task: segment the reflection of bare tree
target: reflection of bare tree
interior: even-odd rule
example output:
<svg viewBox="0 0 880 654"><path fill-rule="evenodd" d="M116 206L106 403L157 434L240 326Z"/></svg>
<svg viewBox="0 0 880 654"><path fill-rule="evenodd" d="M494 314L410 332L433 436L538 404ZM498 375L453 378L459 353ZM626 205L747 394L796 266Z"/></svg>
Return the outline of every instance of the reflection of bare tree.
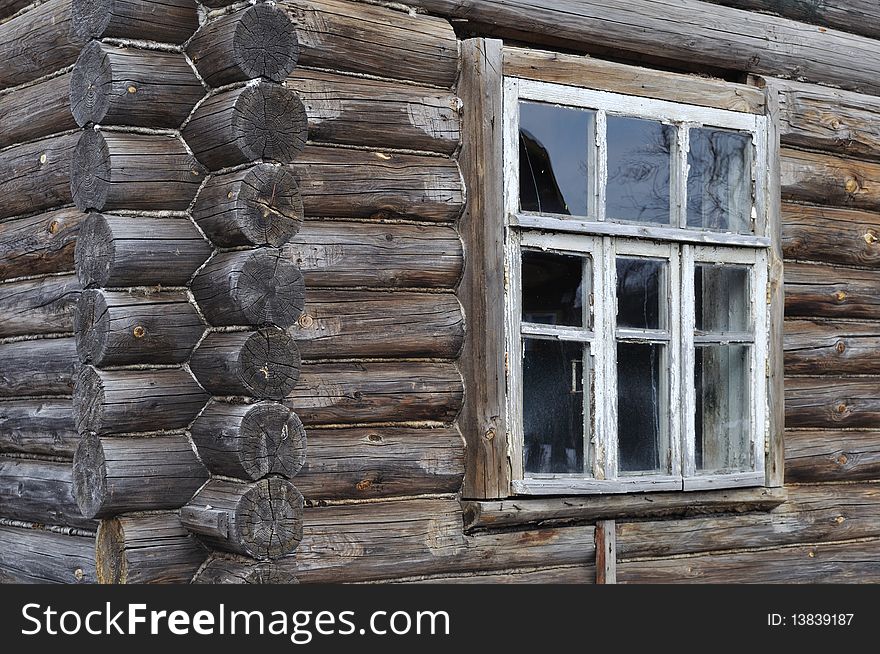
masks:
<svg viewBox="0 0 880 654"><path fill-rule="evenodd" d="M546 213L571 214L557 182L553 169L550 154L544 145L533 135L528 130L520 129L520 201L522 210Z"/></svg>
<svg viewBox="0 0 880 654"><path fill-rule="evenodd" d="M737 133L706 129L691 129L690 136L688 190L687 206L688 224L697 227L743 231L748 226L750 185L748 181L749 170L747 152L750 137Z"/></svg>
<svg viewBox="0 0 880 654"><path fill-rule="evenodd" d="M607 194L608 204L607 213L609 218L667 224L670 219L670 155L673 147L674 129L667 125L638 119L614 117L609 119L608 147L609 153L608 189ZM624 137L624 131L632 131L645 138L642 142L627 149L625 143L632 140L632 136Z"/></svg>

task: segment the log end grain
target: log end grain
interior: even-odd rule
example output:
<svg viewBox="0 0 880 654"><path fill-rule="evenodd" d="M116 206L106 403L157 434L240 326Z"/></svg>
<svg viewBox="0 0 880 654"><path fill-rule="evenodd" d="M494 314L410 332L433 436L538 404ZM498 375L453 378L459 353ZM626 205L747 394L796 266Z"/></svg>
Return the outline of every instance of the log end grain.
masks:
<svg viewBox="0 0 880 654"><path fill-rule="evenodd" d="M114 243L112 231L107 221L103 215L93 212L84 222L80 229L75 248L75 269L81 285L85 288L104 287L109 279L112 262L114 258Z"/></svg>
<svg viewBox="0 0 880 654"><path fill-rule="evenodd" d="M299 582L295 575L296 569L295 560L257 562L246 559L242 560L223 557L215 555L193 579L194 584L298 584Z"/></svg>
<svg viewBox="0 0 880 654"><path fill-rule="evenodd" d="M284 330L276 328L266 328L255 332L246 340L239 353L237 365L238 375L242 384L256 397L280 400L285 398L294 388L299 377L301 361L300 354L295 342Z"/></svg>
<svg viewBox="0 0 880 654"><path fill-rule="evenodd" d="M97 533L95 549L97 581L101 584L122 584L127 582L127 559L125 555L124 545L125 539L122 524L119 519L114 518L101 521Z"/></svg>
<svg viewBox="0 0 880 654"><path fill-rule="evenodd" d="M306 454L306 433L302 423L297 415L282 405L269 402L261 402L253 406L243 418L241 428L243 443L241 454L241 463L252 479L258 479L270 474L274 474L289 478L295 476L303 467Z"/></svg>
<svg viewBox="0 0 880 654"><path fill-rule="evenodd" d="M262 77L281 83L295 67L299 53L299 46L295 27L287 13L283 9L267 4L259 4L244 11L235 29L233 41L233 57L245 79Z"/></svg>
<svg viewBox="0 0 880 654"><path fill-rule="evenodd" d="M94 518L100 511L103 505L107 491L106 482L106 470L104 454L100 439L95 434L89 434L82 437L75 453L73 464L73 492L78 506L83 515L88 518Z"/></svg>
<svg viewBox="0 0 880 654"><path fill-rule="evenodd" d="M292 483L277 478L268 478L252 484L243 494L236 508L236 518L235 523L246 554L258 559L274 559L289 553L296 549L303 537L303 497Z"/></svg>
<svg viewBox="0 0 880 654"><path fill-rule="evenodd" d="M113 0L71 0L71 35L75 41L84 42L103 35L111 21Z"/></svg>
<svg viewBox="0 0 880 654"><path fill-rule="evenodd" d="M74 312L74 325L77 353L81 362L86 363L100 362L104 356L110 324L107 304L102 293L97 290L87 290L81 293Z"/></svg>
<svg viewBox="0 0 880 654"><path fill-rule="evenodd" d="M79 126L84 126L90 123L99 123L106 115L110 105L108 96L112 82L112 74L110 62L99 41L92 41L82 51L71 74L69 97L71 112L75 120Z"/></svg>
<svg viewBox="0 0 880 654"><path fill-rule="evenodd" d="M110 189L111 170L109 149L104 137L93 129L88 129L83 131L75 148L71 162L70 181L72 196L77 207L84 211L91 209L102 209L105 203Z"/></svg>
<svg viewBox="0 0 880 654"><path fill-rule="evenodd" d="M248 160L265 160L286 163L292 162L305 146L308 136L308 120L305 108L298 95L288 88L272 84L262 83L249 87L241 93L235 104L235 113L233 119L233 131L240 150Z"/></svg>
<svg viewBox="0 0 880 654"><path fill-rule="evenodd" d="M104 389L103 382L98 372L92 366L83 366L75 382L73 409L74 419L78 432L82 434L91 431L102 422L104 403Z"/></svg>

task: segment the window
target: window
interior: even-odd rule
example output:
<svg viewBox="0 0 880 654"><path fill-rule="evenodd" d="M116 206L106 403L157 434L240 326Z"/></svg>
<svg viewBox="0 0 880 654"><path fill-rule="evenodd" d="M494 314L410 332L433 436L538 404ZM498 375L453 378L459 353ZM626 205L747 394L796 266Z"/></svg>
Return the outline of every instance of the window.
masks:
<svg viewBox="0 0 880 654"><path fill-rule="evenodd" d="M765 219L768 119L764 116L510 77L504 79L505 347L508 359L507 405L512 491L523 494L611 493L656 490L695 490L764 484L765 441L768 430L768 234Z"/></svg>

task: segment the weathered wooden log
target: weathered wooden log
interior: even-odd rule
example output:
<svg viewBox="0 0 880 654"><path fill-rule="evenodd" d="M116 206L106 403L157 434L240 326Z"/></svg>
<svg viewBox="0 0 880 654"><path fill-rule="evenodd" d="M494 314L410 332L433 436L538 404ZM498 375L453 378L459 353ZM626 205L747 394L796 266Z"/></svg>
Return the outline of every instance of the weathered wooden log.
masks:
<svg viewBox="0 0 880 654"><path fill-rule="evenodd" d="M295 483L308 500L336 499L356 499L459 492L464 471L464 440L456 427L425 429L397 427L309 430L309 455Z"/></svg>
<svg viewBox="0 0 880 654"><path fill-rule="evenodd" d="M73 270L74 249L81 222L86 216L76 208L65 208L33 216L0 222L0 280L68 271Z"/></svg>
<svg viewBox="0 0 880 654"><path fill-rule="evenodd" d="M106 434L182 429L189 425L206 403L208 396L185 369L100 371L91 366L84 366L76 380L74 392L74 416L79 433L90 432Z"/></svg>
<svg viewBox="0 0 880 654"><path fill-rule="evenodd" d="M816 319L812 320L785 320L785 373L789 375L799 375L880 374L880 323L864 321L839 321Z"/></svg>
<svg viewBox="0 0 880 654"><path fill-rule="evenodd" d="M464 205L464 190L460 172L455 161L451 159L396 153L390 153L308 146L291 166L299 182L306 216L344 218L405 218L436 222L451 222L457 219Z"/></svg>
<svg viewBox="0 0 880 654"><path fill-rule="evenodd" d="M72 0L73 30L84 39L116 38L139 39L178 44L185 42L198 29L199 21L196 3L192 0L139 0L135 3L124 0Z"/></svg>
<svg viewBox="0 0 880 654"><path fill-rule="evenodd" d="M189 583L208 556L208 552L182 525L177 513L159 513L139 516L129 515L119 516L101 521L97 534L95 553L98 583L108 584L172 583L181 584Z"/></svg>
<svg viewBox="0 0 880 654"><path fill-rule="evenodd" d="M301 354L305 358L412 357L455 358L460 351L464 332L464 320L460 304L452 293L434 293L349 291L320 289L309 293L303 315L297 324L288 331L297 341Z"/></svg>
<svg viewBox="0 0 880 654"><path fill-rule="evenodd" d="M211 256L212 248L191 222L184 218L166 218L124 217L92 213L81 228L75 250L76 271L83 287L185 286L196 270Z"/></svg>
<svg viewBox="0 0 880 654"><path fill-rule="evenodd" d="M787 483L804 483L819 482L873 480L880 479L880 432L873 430L826 430L799 429L785 431L785 479Z"/></svg>
<svg viewBox="0 0 880 654"><path fill-rule="evenodd" d="M880 422L880 400L877 390L880 377L846 377L838 376L830 383L828 377L794 377L785 379L785 424L787 428L798 427L821 428L875 428Z"/></svg>
<svg viewBox="0 0 880 654"><path fill-rule="evenodd" d="M283 327L291 326L301 315L305 300L305 291L302 275L295 265L283 257L279 250L264 249L221 253L212 258L193 279L191 289L206 319L213 325L256 325L273 324Z"/></svg>
<svg viewBox="0 0 880 654"><path fill-rule="evenodd" d="M194 453L188 439L183 435L161 436L145 438L133 437L118 438L98 437L93 433L82 437L74 457L73 466L73 490L78 505L84 516L101 518L135 511L176 509L184 505L208 478L207 472Z"/></svg>
<svg viewBox="0 0 880 654"><path fill-rule="evenodd" d="M219 247L230 247L250 245L279 247L285 243L299 230L303 216L303 205L296 178L287 168L268 164L259 164L250 168L221 175L212 176L201 190L192 210L193 217L208 237Z"/></svg>
<svg viewBox="0 0 880 654"><path fill-rule="evenodd" d="M795 20L822 26L837 28L847 32L873 37L880 37L880 7L872 0L823 0L819 2L806 2L770 0L708 0L711 2L737 8L765 12L771 12Z"/></svg>
<svg viewBox="0 0 880 654"><path fill-rule="evenodd" d="M198 584L294 584L299 583L295 575L295 556L288 561L256 561L242 557L235 557L225 554L220 555L214 554L194 578L191 583Z"/></svg>
<svg viewBox="0 0 880 654"><path fill-rule="evenodd" d="M293 484L276 476L250 483L213 480L204 486L180 512L181 523L215 548L246 555L261 560L278 558L295 550L303 538L303 497Z"/></svg>
<svg viewBox="0 0 880 654"><path fill-rule="evenodd" d="M41 583L92 583L96 582L95 565L95 537L75 536L35 528L31 529L5 526L0 526L0 540L4 544L0 549L0 580L7 583Z"/></svg>
<svg viewBox="0 0 880 654"><path fill-rule="evenodd" d="M203 335L206 326L184 292L118 292L98 290L86 290L81 295L77 304L74 322L76 337L76 348L80 361L100 367L135 364L173 364L187 361L193 349Z"/></svg>
<svg viewBox="0 0 880 654"><path fill-rule="evenodd" d="M355 5L344 0L286 0L279 4L290 12L296 25L300 46L299 64L326 69L336 69L418 82L449 88L456 80L458 68L458 42L448 21L429 16L410 14L382 7Z"/></svg>
<svg viewBox="0 0 880 654"><path fill-rule="evenodd" d="M785 258L807 261L816 261L863 267L880 267L880 213L788 203L782 203L782 245Z"/></svg>
<svg viewBox="0 0 880 654"><path fill-rule="evenodd" d="M78 137L77 133L51 137L12 147L0 153L0 169L5 171L0 183L0 195L5 199L0 206L0 218L46 210L70 204L72 199L70 186L71 164Z"/></svg>
<svg viewBox="0 0 880 654"><path fill-rule="evenodd" d="M531 584L551 584L580 585L596 583L596 567L591 565L575 565L544 568L532 568L517 570L509 570L500 572L478 573L467 572L463 573L428 577L418 577L411 579L392 582L403 584Z"/></svg>
<svg viewBox="0 0 880 654"><path fill-rule="evenodd" d="M167 210L186 210L197 192L206 172L200 163L188 153L179 138L173 136L102 132L88 129L83 131L76 146L70 171L70 186L74 201L80 209L110 210L119 209Z"/></svg>
<svg viewBox="0 0 880 654"><path fill-rule="evenodd" d="M280 85L263 82L221 92L205 100L196 110L183 130L182 135L198 159L212 171L258 160L266 160L284 163L292 161L303 148L308 136L307 118L302 102L294 92Z"/></svg>
<svg viewBox="0 0 880 654"><path fill-rule="evenodd" d="M211 394L217 396L246 396L280 400L287 396L296 384L300 373L300 354L294 341L285 331L277 327L267 327L254 332L215 332L208 335L193 354L190 367L200 384Z"/></svg>
<svg viewBox="0 0 880 654"><path fill-rule="evenodd" d="M454 364L442 362L341 362L306 364L302 368L299 382L285 402L308 425L351 423L379 423L415 421L453 422L461 407L464 393L462 378Z"/></svg>
<svg viewBox="0 0 880 654"><path fill-rule="evenodd" d="M15 14L22 9L33 3L34 0L3 0L0 3L0 19L4 19Z"/></svg>
<svg viewBox="0 0 880 654"><path fill-rule="evenodd" d="M880 163L856 160L811 152L783 149L781 153L781 190L783 199L826 205L874 210L880 209Z"/></svg>
<svg viewBox="0 0 880 654"><path fill-rule="evenodd" d="M212 402L196 420L190 430L201 459L212 473L243 479L256 480L271 474L291 478L301 470L306 457L306 433L302 423L295 413L281 404L265 401L247 405Z"/></svg>
<svg viewBox="0 0 880 654"><path fill-rule="evenodd" d="M73 471L70 463L29 459L15 459L0 457L0 502L3 517L42 524L59 525L94 529L97 525L94 520L84 518L77 506L72 489L73 485L72 481Z"/></svg>
<svg viewBox="0 0 880 654"><path fill-rule="evenodd" d="M859 270L832 266L786 262L785 267L785 312L787 317L876 318L880 315L880 272L872 270Z"/></svg>
<svg viewBox="0 0 880 654"><path fill-rule="evenodd" d="M159 128L178 128L205 93L205 89L182 54L169 52L117 47L93 41L83 49L73 69L70 81L70 110L78 125L84 126L90 123L99 123Z"/></svg>
<svg viewBox="0 0 880 654"><path fill-rule="evenodd" d="M51 338L13 342L0 345L0 397L57 395L70 395L73 390L74 381L79 368L74 338Z"/></svg>
<svg viewBox="0 0 880 654"><path fill-rule="evenodd" d="M299 50L299 46L295 27L285 11L273 5L259 4L220 17L204 24L187 44L187 53L202 77L209 84L218 87L234 82L260 78L281 82L296 66Z"/></svg>
<svg viewBox="0 0 880 654"><path fill-rule="evenodd" d="M71 274L0 284L0 337L65 333L72 333L74 310L81 288L76 276Z"/></svg>
<svg viewBox="0 0 880 654"><path fill-rule="evenodd" d="M0 147L5 147L15 144L37 139L51 134L73 129L77 126L71 114L68 96L69 92L70 74L67 73L0 95L0 113L4 118L3 129L0 133Z"/></svg>
<svg viewBox="0 0 880 654"><path fill-rule="evenodd" d="M461 101L453 94L437 89L341 75L322 71L297 69L287 78L286 85L296 91L305 107L309 122L309 138L313 141L366 146L380 148L396 148L452 154L458 146L461 137L459 110Z"/></svg>
<svg viewBox="0 0 880 654"><path fill-rule="evenodd" d="M0 453L32 454L71 458L79 441L79 437L73 420L72 403L71 398L39 399L27 400L17 398L0 401Z"/></svg>
<svg viewBox="0 0 880 654"><path fill-rule="evenodd" d="M307 288L330 287L417 287L454 288L461 276L463 265L463 250L461 241L454 227L441 225L433 226L390 224L379 225L363 222L311 220L305 222L302 229L283 249L284 255L296 263L303 273Z"/></svg>

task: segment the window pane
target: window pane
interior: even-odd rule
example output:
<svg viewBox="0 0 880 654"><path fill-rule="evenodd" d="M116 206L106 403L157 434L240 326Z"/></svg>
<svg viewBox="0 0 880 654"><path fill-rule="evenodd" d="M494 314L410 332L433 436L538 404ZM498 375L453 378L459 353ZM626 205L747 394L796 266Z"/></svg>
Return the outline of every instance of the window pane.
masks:
<svg viewBox="0 0 880 654"><path fill-rule="evenodd" d="M522 210L529 211L588 216L589 176L591 172L588 165L589 141L595 112L532 102L520 102L520 202Z"/></svg>
<svg viewBox="0 0 880 654"><path fill-rule="evenodd" d="M619 472L640 472L660 470L662 445L666 431L666 373L663 363L663 344L619 343L617 347Z"/></svg>
<svg viewBox="0 0 880 654"><path fill-rule="evenodd" d="M751 470L749 439L750 417L749 346L735 345L700 347L696 348L695 367L696 411L696 468L703 473L721 473Z"/></svg>
<svg viewBox="0 0 880 654"><path fill-rule="evenodd" d="M586 257L549 253L537 251L522 250L522 318L524 322L580 327L584 326L584 273ZM589 267L586 267L587 282L589 279Z"/></svg>
<svg viewBox="0 0 880 654"><path fill-rule="evenodd" d="M708 332L750 332L749 305L749 269L745 266L702 264L697 263L695 267L694 283L695 287L695 323L697 331Z"/></svg>
<svg viewBox="0 0 880 654"><path fill-rule="evenodd" d="M615 116L607 116L607 134L608 180L606 194L606 215L609 220L633 221L663 224L670 224L670 157L676 131L670 126L653 121Z"/></svg>
<svg viewBox="0 0 880 654"><path fill-rule="evenodd" d="M751 137L742 133L703 128L692 128L690 132L690 145L688 157L689 168L687 190L687 220L689 226L745 233L751 233Z"/></svg>
<svg viewBox="0 0 880 654"><path fill-rule="evenodd" d="M626 258L618 257L616 262L617 280L617 323L619 327L646 329L665 329L665 306L667 301L666 284L666 272L667 264L664 260L640 258Z"/></svg>
<svg viewBox="0 0 880 654"><path fill-rule="evenodd" d="M590 379L584 368L589 365L587 346L581 343L539 339L523 339L523 400L524 464L526 473L571 473L582 474L584 470L584 413L589 404L584 392L584 378Z"/></svg>

